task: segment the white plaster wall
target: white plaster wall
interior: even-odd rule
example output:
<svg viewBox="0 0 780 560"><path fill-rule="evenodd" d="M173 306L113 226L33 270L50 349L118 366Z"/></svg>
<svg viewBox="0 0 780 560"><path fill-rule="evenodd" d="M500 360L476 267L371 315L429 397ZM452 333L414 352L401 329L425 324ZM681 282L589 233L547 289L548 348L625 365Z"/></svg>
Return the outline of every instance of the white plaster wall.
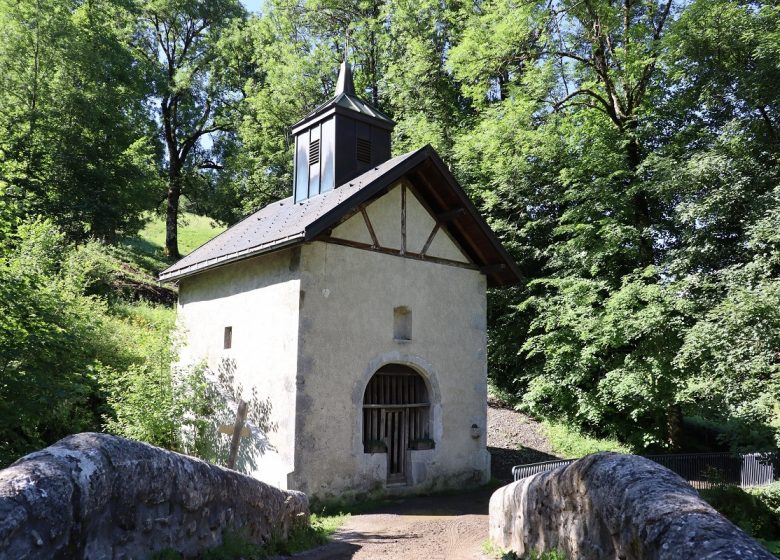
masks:
<svg viewBox="0 0 780 560"><path fill-rule="evenodd" d="M337 496L340 491L374 490L385 486L385 455L362 453L362 393L372 373L385 363L405 363L430 376L435 402L433 409L434 451L414 452L414 481L425 485L485 482L489 475L489 456L485 447L486 407L486 277L474 270L426 262L315 241L301 248L301 289L296 462L290 485L318 497ZM393 308L404 305L413 311L413 340L400 342L393 340ZM477 424L482 436L475 440L471 436L471 424Z"/></svg>
<svg viewBox="0 0 780 560"><path fill-rule="evenodd" d="M416 253L421 253L433 229L436 224L435 220L418 199L412 188L407 188L406 203L407 235L407 250Z"/></svg>
<svg viewBox="0 0 780 560"><path fill-rule="evenodd" d="M337 238L346 239L355 241L370 245L374 244L362 213L358 213L343 222L333 230L333 236Z"/></svg>
<svg viewBox="0 0 780 560"><path fill-rule="evenodd" d="M401 191L400 186L395 186L386 194L373 202L366 207L366 211L372 224L380 246L388 248L397 249L401 249Z"/></svg>
<svg viewBox="0 0 780 560"><path fill-rule="evenodd" d="M272 405L271 418L279 427L268 437L275 450L259 455L255 450L256 468L248 473L263 481L281 488L287 488L287 477L294 465L296 371L297 367L300 283L299 278L299 249L292 249L231 264L182 280L179 289L178 322L185 335L186 345L181 349L180 362L185 365L206 361L210 368L216 368L223 358L233 358L237 366L237 376L247 391L255 385L261 398L270 397ZM225 326L233 326L232 349L222 349Z"/></svg>

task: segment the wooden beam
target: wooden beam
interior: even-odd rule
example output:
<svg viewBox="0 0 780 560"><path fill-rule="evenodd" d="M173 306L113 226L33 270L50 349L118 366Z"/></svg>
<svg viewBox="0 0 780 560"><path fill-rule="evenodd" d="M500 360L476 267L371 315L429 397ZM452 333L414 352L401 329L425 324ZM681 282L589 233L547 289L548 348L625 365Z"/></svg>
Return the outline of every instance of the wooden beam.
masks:
<svg viewBox="0 0 780 560"><path fill-rule="evenodd" d="M436 216L436 220L439 222L448 222L454 220L462 215L466 212L465 208L456 208L442 213Z"/></svg>
<svg viewBox="0 0 780 560"><path fill-rule="evenodd" d="M506 269L506 264L501 263L495 264L483 266L479 269L481 273L488 274L494 274L502 271Z"/></svg>
<svg viewBox="0 0 780 560"><path fill-rule="evenodd" d="M439 173L432 161L427 161L415 175L416 179L420 181L430 194L436 201L440 208L447 208L457 204L457 202L450 199L449 203L444 200L439 192L434 186L422 170L423 169L431 170L438 174ZM480 262L487 262L490 260L484 253L477 244L465 237L461 239L461 235L453 235L458 244L466 253L470 259ZM431 214L435 217L435 213ZM458 232L450 232L452 234Z"/></svg>
<svg viewBox="0 0 780 560"><path fill-rule="evenodd" d="M364 205L361 205L359 208L369 232L372 240L372 245L375 247L379 247L379 243L376 235ZM330 236L330 233L327 234Z"/></svg>
<svg viewBox="0 0 780 560"><path fill-rule="evenodd" d="M431 262L461 268L472 270L479 270L479 266L443 258L428 256L417 253L408 252L403 254L398 250L379 247L374 247L368 244L349 240L331 237L326 237L321 240L329 243L363 250L367 250L413 260Z"/></svg>
<svg viewBox="0 0 780 560"><path fill-rule="evenodd" d="M407 191L405 182L401 182L401 255L406 253L406 209L406 195Z"/></svg>
<svg viewBox="0 0 780 560"><path fill-rule="evenodd" d="M440 227L440 224L437 222L434 226L425 243L421 253L424 256L429 248L434 238Z"/></svg>

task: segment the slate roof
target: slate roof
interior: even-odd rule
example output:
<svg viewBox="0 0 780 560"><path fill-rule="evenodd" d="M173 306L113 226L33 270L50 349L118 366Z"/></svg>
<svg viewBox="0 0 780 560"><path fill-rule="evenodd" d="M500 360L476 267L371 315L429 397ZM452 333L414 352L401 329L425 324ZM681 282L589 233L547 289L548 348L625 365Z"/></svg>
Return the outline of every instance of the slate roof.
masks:
<svg viewBox="0 0 780 560"><path fill-rule="evenodd" d="M267 206L244 219L160 273L160 281L173 281L224 264L320 238L353 210L379 196L400 179L406 177L426 201L433 214L444 215L457 211L455 218L451 218L444 226L465 252L487 277L489 287L515 284L523 278L517 266L433 148L426 147L388 160L333 190L297 203L290 197Z"/></svg>
<svg viewBox="0 0 780 560"><path fill-rule="evenodd" d="M395 124L393 120L383 112L373 107L355 95L351 95L347 93L339 93L333 98L319 106L301 120L295 127L296 128L302 123L306 122L335 106L341 107L370 117L384 121L390 124Z"/></svg>
<svg viewBox="0 0 780 560"><path fill-rule="evenodd" d="M213 266L269 251L304 240L307 227L327 213L337 207L386 172L422 150L418 150L391 159L333 190L297 203L290 197L268 205L239 222L160 273L160 280L173 280Z"/></svg>

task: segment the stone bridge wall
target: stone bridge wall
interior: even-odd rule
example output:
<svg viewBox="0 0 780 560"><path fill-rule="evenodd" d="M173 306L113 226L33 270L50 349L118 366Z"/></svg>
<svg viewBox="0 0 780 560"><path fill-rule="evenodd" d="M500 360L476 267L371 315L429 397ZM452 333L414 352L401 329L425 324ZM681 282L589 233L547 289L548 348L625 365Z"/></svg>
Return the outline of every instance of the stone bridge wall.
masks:
<svg viewBox="0 0 780 560"><path fill-rule="evenodd" d="M647 459L635 456L599 452L579 460L568 466L526 478L503 487L494 493L490 502L490 537L494 544L522 555L534 551L560 550L570 559L593 560L621 559L696 560L715 558L721 560L774 559L769 552L709 506L684 480L671 471Z"/></svg>
<svg viewBox="0 0 780 560"><path fill-rule="evenodd" d="M240 532L255 543L264 542L273 535L284 537L294 525L308 522L308 500L303 493L279 490L247 476L188 457L138 442L103 434L85 433L70 436L47 448L24 457L0 473L0 559L142 559L169 547L186 555L220 544L224 529Z"/></svg>

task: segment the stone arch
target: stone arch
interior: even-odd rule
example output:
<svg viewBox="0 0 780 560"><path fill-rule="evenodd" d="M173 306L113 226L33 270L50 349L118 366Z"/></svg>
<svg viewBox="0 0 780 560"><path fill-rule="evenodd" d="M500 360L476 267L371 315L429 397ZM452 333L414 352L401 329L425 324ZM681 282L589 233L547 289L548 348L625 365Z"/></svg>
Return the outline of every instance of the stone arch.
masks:
<svg viewBox="0 0 780 560"><path fill-rule="evenodd" d="M439 377L433 365L421 357L396 351L390 351L377 356L370 361L354 385L352 397L353 408L356 412L356 422L353 422L353 430L352 447L355 454L363 454L363 440L362 411L364 395L369 383L373 377L382 367L395 364L409 367L421 376L426 384L430 406L430 436L435 442L439 442L443 433L441 408L442 398L437 377Z"/></svg>

